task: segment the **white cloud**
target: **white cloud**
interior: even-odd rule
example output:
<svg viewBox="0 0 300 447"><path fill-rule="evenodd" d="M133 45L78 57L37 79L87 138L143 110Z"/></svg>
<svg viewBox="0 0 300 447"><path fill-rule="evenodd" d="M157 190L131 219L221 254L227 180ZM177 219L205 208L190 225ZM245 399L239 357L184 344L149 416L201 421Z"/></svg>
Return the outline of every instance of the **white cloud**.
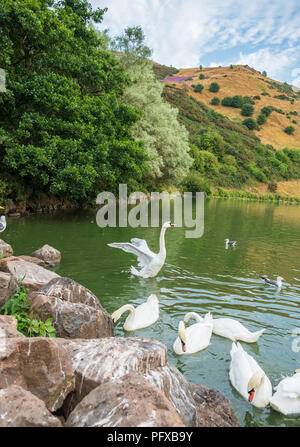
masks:
<svg viewBox="0 0 300 447"><path fill-rule="evenodd" d="M294 46L299 49L300 31L300 12L298 0L277 0L273 3L268 0L253 0L246 3L245 0L100 0L89 0L94 7L109 8L99 28L109 28L111 36L119 34L128 26L141 25L147 37L146 44L153 49L153 59L158 62L180 68L197 66L203 56L215 51L225 50L229 51L237 45L249 46L249 54L240 54L240 60L246 60L248 64L258 69L262 67L265 58L264 68L271 73L280 73L279 64L289 66L289 56L294 61L295 57ZM264 50L253 51L255 45L265 46ZM275 61L273 56L285 58L281 61ZM274 49L268 49L273 46L278 46Z"/></svg>

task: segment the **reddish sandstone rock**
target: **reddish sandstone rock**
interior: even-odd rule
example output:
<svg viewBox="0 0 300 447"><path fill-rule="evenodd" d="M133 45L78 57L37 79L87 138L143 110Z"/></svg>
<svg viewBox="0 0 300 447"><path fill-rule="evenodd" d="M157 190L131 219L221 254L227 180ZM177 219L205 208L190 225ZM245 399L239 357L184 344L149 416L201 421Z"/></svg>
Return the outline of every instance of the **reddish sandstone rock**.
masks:
<svg viewBox="0 0 300 447"><path fill-rule="evenodd" d="M238 422L230 402L219 391L213 390L203 386L190 383L190 387L192 394L197 406L198 420L198 427L235 427L239 426Z"/></svg>
<svg viewBox="0 0 300 447"><path fill-rule="evenodd" d="M58 427L62 426L60 420L51 414L47 409L44 402L28 391L17 385L13 385L0 390L0 427Z"/></svg>
<svg viewBox="0 0 300 447"><path fill-rule="evenodd" d="M55 338L5 338L5 344L2 343L0 353L0 389L5 388L13 384L18 385L35 395L44 402L49 411L55 411L61 407L67 395L74 389L75 381L71 360L67 350L62 344L58 344Z"/></svg>
<svg viewBox="0 0 300 447"><path fill-rule="evenodd" d="M16 286L17 282L14 276L9 273L1 272L0 270L0 309L10 297L12 294Z"/></svg>
<svg viewBox="0 0 300 447"><path fill-rule="evenodd" d="M67 426L96 427L183 427L184 425L178 414L171 403L159 389L150 385L148 381L140 374L134 372L129 375L122 376L121 378L107 381L93 390L79 403L70 415L65 425Z"/></svg>
<svg viewBox="0 0 300 447"><path fill-rule="evenodd" d="M23 260L21 261L10 260L1 264L1 270L14 276L16 280L24 277L22 285L30 290L30 291L39 289L53 279L60 277L57 274L38 265Z"/></svg>
<svg viewBox="0 0 300 447"><path fill-rule="evenodd" d="M21 333L17 331L17 326L18 324L16 318L12 316L0 315L0 340L2 338L1 337L14 338L24 338L25 336Z"/></svg>
<svg viewBox="0 0 300 447"><path fill-rule="evenodd" d="M33 292L28 296L28 300L31 304L31 308L39 319L45 321L49 318L53 318L53 325L56 330L56 336L64 338L79 338L83 339L113 336L114 331L114 327L112 318L102 306L96 296L90 291L72 279L59 277L55 278L37 292Z"/></svg>
<svg viewBox="0 0 300 447"><path fill-rule="evenodd" d="M11 245L10 245L4 241L0 239L0 255L2 255L2 257L7 257L12 256L13 252Z"/></svg>

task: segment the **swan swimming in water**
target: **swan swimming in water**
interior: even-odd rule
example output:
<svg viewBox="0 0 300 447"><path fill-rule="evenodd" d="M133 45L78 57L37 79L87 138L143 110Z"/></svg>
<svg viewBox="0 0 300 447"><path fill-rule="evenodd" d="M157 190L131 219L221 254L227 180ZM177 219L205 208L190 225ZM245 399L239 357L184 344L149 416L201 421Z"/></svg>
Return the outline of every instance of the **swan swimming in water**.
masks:
<svg viewBox="0 0 300 447"><path fill-rule="evenodd" d="M178 336L173 345L173 348L176 353L180 355L183 354L189 354L197 352L204 349L209 345L212 333L213 321L211 313L207 313L204 318L200 317L196 312L190 312L185 315L184 320L179 322L178 332ZM191 318L197 319L195 320L198 322L186 328L185 325L189 320Z"/></svg>
<svg viewBox="0 0 300 447"><path fill-rule="evenodd" d="M230 380L233 386L241 395L255 406L261 408L266 407L270 402L272 395L272 386L269 379L253 357L243 350L242 346L238 343L233 342L231 352L231 361L229 374Z"/></svg>
<svg viewBox="0 0 300 447"><path fill-rule="evenodd" d="M300 414L300 369L297 369L292 377L286 377L274 388L276 392L275 392L270 401L272 408L281 413L285 415L294 414Z"/></svg>
<svg viewBox="0 0 300 447"><path fill-rule="evenodd" d="M131 273L144 278L155 277L161 269L164 264L166 258L165 237L165 233L167 228L176 226L171 222L165 222L161 228L160 237L160 250L158 254L153 253L149 248L147 242L144 240L136 238L131 239L131 242L121 243L112 243L108 244L108 246L121 249L126 252L132 253L136 255L138 259L138 265L142 268L139 272L135 267L131 266Z"/></svg>
<svg viewBox="0 0 300 447"><path fill-rule="evenodd" d="M237 320L230 318L219 318L217 319L213 319L213 333L220 336L228 338L233 341L239 341L237 340L243 341L249 343L255 343L258 339L266 329L263 329L256 332L251 332Z"/></svg>
<svg viewBox="0 0 300 447"><path fill-rule="evenodd" d="M123 306L119 309L114 312L111 316L115 324L124 312L128 311L130 312L127 318L123 327L127 331L131 331L144 328L150 326L158 320L159 316L159 302L157 297L155 294L151 294L145 302L135 308L132 304L127 304Z"/></svg>

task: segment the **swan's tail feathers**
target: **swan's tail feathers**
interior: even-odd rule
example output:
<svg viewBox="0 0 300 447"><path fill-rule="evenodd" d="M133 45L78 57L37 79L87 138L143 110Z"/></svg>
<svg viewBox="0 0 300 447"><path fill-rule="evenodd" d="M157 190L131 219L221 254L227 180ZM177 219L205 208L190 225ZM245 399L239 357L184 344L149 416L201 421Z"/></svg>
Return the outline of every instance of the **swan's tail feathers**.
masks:
<svg viewBox="0 0 300 447"><path fill-rule="evenodd" d="M130 269L131 274L135 275L136 276L141 276L140 272L133 266L131 266Z"/></svg>
<svg viewBox="0 0 300 447"><path fill-rule="evenodd" d="M252 333L251 340L252 342L256 342L260 336L264 333L266 329L261 329L263 330L260 330L256 332Z"/></svg>
<svg viewBox="0 0 300 447"><path fill-rule="evenodd" d="M147 298L148 303L154 304L158 304L159 302L158 298L155 294L151 294L148 298L148 300Z"/></svg>

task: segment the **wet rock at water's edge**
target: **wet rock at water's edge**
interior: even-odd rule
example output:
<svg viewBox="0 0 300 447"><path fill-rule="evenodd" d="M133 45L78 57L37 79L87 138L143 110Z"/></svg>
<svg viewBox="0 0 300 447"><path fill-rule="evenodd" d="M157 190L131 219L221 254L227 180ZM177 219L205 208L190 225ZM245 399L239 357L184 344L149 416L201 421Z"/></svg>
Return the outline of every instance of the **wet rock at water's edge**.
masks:
<svg viewBox="0 0 300 447"><path fill-rule="evenodd" d="M35 257L40 259L44 261L46 265L54 265L60 263L61 259L61 255L60 251L51 246L47 244L46 244L37 250L32 253L31 254L32 257Z"/></svg>
<svg viewBox="0 0 300 447"><path fill-rule="evenodd" d="M46 407L44 402L30 392L17 385L12 385L8 387L0 390L0 427L58 427L62 426L60 420L56 417L52 415Z"/></svg>
<svg viewBox="0 0 300 447"><path fill-rule="evenodd" d="M148 381L140 374L135 372L117 379L106 381L92 391L79 403L71 414L66 422L65 426L96 427L183 427L184 425L174 407L161 390L150 385Z"/></svg>
<svg viewBox="0 0 300 447"><path fill-rule="evenodd" d="M1 262L1 270L14 276L16 280L24 277L22 285L31 291L39 289L53 279L60 277L57 274L38 265L23 260L21 261L10 260Z"/></svg>

